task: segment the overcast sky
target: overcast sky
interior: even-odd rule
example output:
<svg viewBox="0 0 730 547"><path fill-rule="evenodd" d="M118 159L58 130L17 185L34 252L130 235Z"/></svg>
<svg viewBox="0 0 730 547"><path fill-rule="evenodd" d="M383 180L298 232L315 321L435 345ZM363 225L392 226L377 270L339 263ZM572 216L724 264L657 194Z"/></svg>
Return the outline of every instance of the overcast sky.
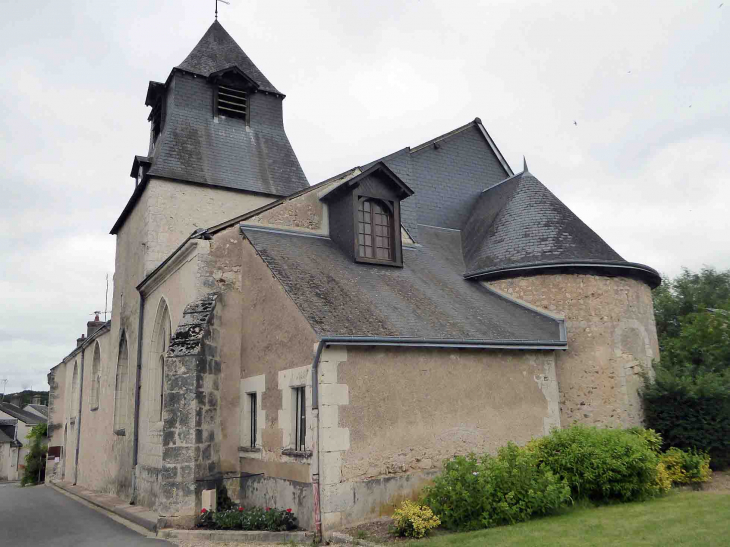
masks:
<svg viewBox="0 0 730 547"><path fill-rule="evenodd" d="M514 170L520 171L524 153L532 172L627 260L645 263L669 275L707 265L730 269L728 200L730 196L730 4L719 8L720 0L592 1L321 0L317 1L234 0L220 7L220 22L276 87L288 95L284 103L285 128L310 183L442 134L479 116ZM113 273L115 237L107 234L134 189L129 175L134 154L146 154L149 129L144 101L148 80L165 81L172 67L182 62L213 21L214 0L3 1L0 23L0 185L0 229L4 238L0 259L0 379L8 378L7 393L25 388L47 389L45 373L73 349L93 311L104 307L105 275Z"/></svg>

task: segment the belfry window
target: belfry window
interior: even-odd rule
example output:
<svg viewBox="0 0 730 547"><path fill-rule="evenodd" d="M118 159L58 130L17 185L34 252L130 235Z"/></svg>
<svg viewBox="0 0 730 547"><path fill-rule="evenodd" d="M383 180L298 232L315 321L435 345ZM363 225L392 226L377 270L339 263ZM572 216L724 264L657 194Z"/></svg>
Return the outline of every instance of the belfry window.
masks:
<svg viewBox="0 0 730 547"><path fill-rule="evenodd" d="M392 204L379 200L369 198L361 199L358 204L358 236L358 254L360 258L389 262L394 261L394 226L392 208Z"/></svg>
<svg viewBox="0 0 730 547"><path fill-rule="evenodd" d="M248 93L242 90L220 85L217 90L216 99L216 114L220 116L232 117L242 119L247 121L248 117Z"/></svg>
<svg viewBox="0 0 730 547"><path fill-rule="evenodd" d="M150 113L148 120L151 124L152 139L153 147L161 131L162 117L162 100L158 99L155 104Z"/></svg>

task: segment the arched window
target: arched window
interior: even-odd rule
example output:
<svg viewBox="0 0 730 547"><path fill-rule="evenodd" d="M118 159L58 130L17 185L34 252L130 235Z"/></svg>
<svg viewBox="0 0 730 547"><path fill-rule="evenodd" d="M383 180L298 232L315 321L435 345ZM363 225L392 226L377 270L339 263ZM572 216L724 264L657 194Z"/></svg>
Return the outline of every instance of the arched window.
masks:
<svg viewBox="0 0 730 547"><path fill-rule="evenodd" d="M122 332L120 339L115 385L114 429L117 434L126 434L129 392L128 385L129 378L128 349L126 334Z"/></svg>
<svg viewBox="0 0 730 547"><path fill-rule="evenodd" d="M100 382L101 378L100 363L100 348L98 342L95 344L92 365L91 388L90 409L93 410L98 409L100 396Z"/></svg>
<svg viewBox="0 0 730 547"><path fill-rule="evenodd" d="M70 404L70 416L73 418L77 416L78 408L78 404L77 400L78 394L78 371L77 362L74 362L74 365L72 377L72 384Z"/></svg>
<svg viewBox="0 0 730 547"><path fill-rule="evenodd" d="M161 421L164 398L164 381L165 355L169 347L171 328L169 309L163 297L158 306L153 335L150 346L150 353L148 361L150 365L148 386L148 417L150 421Z"/></svg>
<svg viewBox="0 0 730 547"><path fill-rule="evenodd" d="M370 198L360 199L358 206L358 256L362 258L392 262L394 258L393 210L389 203L379 200Z"/></svg>

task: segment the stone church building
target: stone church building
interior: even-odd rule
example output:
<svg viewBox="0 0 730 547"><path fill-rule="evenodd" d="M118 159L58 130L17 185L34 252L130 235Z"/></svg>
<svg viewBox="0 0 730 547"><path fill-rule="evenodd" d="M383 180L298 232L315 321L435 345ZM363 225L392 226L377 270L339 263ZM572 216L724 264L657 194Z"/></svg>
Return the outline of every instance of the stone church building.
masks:
<svg viewBox="0 0 730 547"><path fill-rule="evenodd" d="M187 526L201 509L203 491L225 485L232 498L244 504L294 508L302 527L327 531L387 514L398 501L413 495L456 453L491 452L508 441L520 443L572 422L628 427L642 421L637 389L658 352L651 291L661 280L654 269L624 260L545 187L526 167L514 174L479 118L422 144L403 149L310 186L283 128L283 96L216 20L185 60L162 82L150 82L144 102L150 109L149 150L133 160L134 191L111 230L117 241L111 321L92 321L72 352L50 371L50 447L59 457L49 463L49 476L152 507L168 525Z"/></svg>

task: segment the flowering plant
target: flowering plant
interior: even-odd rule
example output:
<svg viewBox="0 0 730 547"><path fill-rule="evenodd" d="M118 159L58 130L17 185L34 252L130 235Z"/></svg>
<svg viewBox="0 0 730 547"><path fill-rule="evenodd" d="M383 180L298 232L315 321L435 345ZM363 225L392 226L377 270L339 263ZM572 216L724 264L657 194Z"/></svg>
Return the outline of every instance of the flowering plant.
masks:
<svg viewBox="0 0 730 547"><path fill-rule="evenodd" d="M434 515L432 511L429 507L419 505L411 501L404 501L398 509L394 512L393 519L393 531L396 535L417 538L422 538L429 533L431 529L438 527L440 524L440 519Z"/></svg>
<svg viewBox="0 0 730 547"><path fill-rule="evenodd" d="M197 522L197 528L228 530L245 530L280 531L293 530L297 528L298 520L291 509L284 510L270 507L262 508L258 507L246 508L239 506L233 506L229 509L215 512L202 510Z"/></svg>

